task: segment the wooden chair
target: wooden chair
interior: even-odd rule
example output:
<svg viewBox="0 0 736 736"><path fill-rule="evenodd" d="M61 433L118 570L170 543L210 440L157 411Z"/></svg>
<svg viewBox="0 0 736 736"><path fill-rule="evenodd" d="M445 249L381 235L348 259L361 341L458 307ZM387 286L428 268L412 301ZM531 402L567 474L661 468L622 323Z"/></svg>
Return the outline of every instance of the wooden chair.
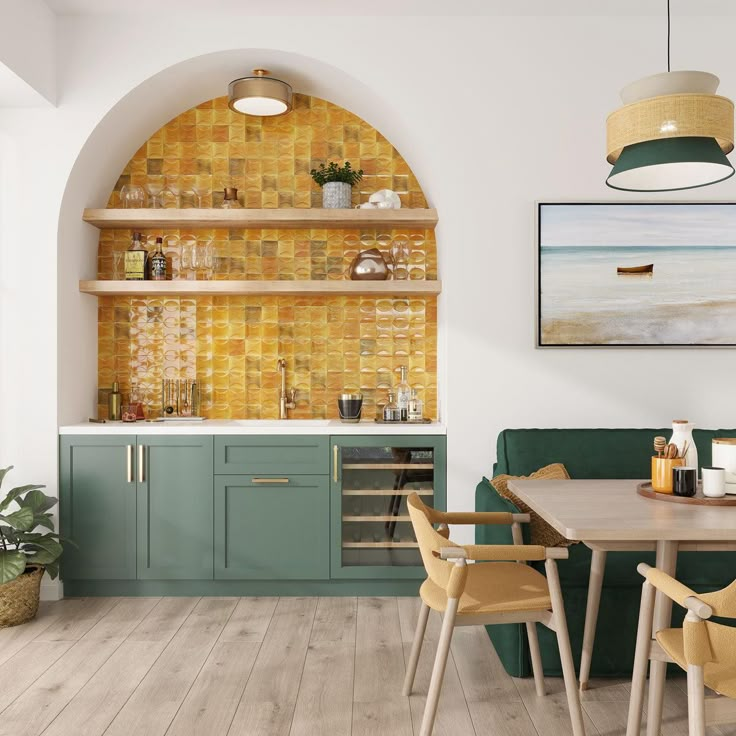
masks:
<svg viewBox="0 0 736 736"><path fill-rule="evenodd" d="M648 664L649 660L676 663L687 673L689 736L706 736L706 725L736 723L736 658L736 628L708 621L712 615L736 619L736 581L722 590L709 593L698 594L664 572L643 563L637 569L644 577L633 672L631 697L628 717L627 736L639 736ZM652 636L652 626L656 591L659 591L687 610L683 628L662 629ZM661 722L662 693L653 693L651 686L649 695L657 705ZM725 697L705 698L705 685Z"/></svg>
<svg viewBox="0 0 736 736"><path fill-rule="evenodd" d="M424 505L416 493L408 495L407 505L428 577L420 588L421 606L403 688L404 696L411 693L430 608L443 614L443 622L421 727L420 736L430 736L432 732L454 626L526 623L537 695L545 695L541 658L535 625L540 622L557 633L573 736L584 736L584 728L556 561L568 557L568 549L523 545L520 522L529 522L529 515L498 512L450 513L438 511ZM449 540L448 524L512 524L513 545L458 545ZM522 561L545 560L547 578ZM468 566L467 560L479 561ZM441 529L435 530L433 524L439 524Z"/></svg>

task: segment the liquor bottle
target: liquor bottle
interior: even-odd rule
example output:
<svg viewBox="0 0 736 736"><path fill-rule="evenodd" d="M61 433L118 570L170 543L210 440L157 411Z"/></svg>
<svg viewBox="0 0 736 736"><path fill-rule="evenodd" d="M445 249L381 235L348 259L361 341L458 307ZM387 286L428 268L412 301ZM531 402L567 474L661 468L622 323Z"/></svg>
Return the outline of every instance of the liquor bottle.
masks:
<svg viewBox="0 0 736 736"><path fill-rule="evenodd" d="M408 421L408 409L411 396L411 390L408 381L408 366L400 366L400 380L395 389L396 399L396 403L399 409L400 415L400 421Z"/></svg>
<svg viewBox="0 0 736 736"><path fill-rule="evenodd" d="M141 242L141 234L134 231L132 245L125 253L125 280L145 280L146 275L147 253Z"/></svg>
<svg viewBox="0 0 736 736"><path fill-rule="evenodd" d="M162 237L157 237L154 251L150 258L150 276L151 280L166 280L167 276L167 260L162 248L163 241Z"/></svg>
<svg viewBox="0 0 736 736"><path fill-rule="evenodd" d="M423 401L418 398L417 391L416 389L412 389L411 396L408 407L408 420L411 422L419 422L423 421Z"/></svg>
<svg viewBox="0 0 736 736"><path fill-rule="evenodd" d="M242 207L238 199L238 192L237 188L231 187L224 188L224 198L221 207L225 209L238 209Z"/></svg>
<svg viewBox="0 0 736 736"><path fill-rule="evenodd" d="M388 391L388 403L384 405L383 414L383 418L384 422L396 422L400 420L400 412L396 403L395 404L394 391Z"/></svg>

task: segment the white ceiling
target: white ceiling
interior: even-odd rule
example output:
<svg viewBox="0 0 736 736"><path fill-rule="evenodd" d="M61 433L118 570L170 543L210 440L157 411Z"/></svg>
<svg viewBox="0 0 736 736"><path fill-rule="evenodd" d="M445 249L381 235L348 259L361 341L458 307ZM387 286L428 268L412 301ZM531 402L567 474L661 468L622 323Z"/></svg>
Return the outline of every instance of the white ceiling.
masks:
<svg viewBox="0 0 736 736"><path fill-rule="evenodd" d="M158 15L174 13L208 14L225 13L241 15L291 15L295 16L324 15L373 16L388 15L415 15L468 16L477 15L556 16L574 15L589 16L631 16L664 15L666 11L665 0L454 0L370 0L372 2L349 0L226 0L145 0L45 0L46 4L58 15ZM672 0L672 16L694 16L713 15L736 16L736 4L731 0Z"/></svg>

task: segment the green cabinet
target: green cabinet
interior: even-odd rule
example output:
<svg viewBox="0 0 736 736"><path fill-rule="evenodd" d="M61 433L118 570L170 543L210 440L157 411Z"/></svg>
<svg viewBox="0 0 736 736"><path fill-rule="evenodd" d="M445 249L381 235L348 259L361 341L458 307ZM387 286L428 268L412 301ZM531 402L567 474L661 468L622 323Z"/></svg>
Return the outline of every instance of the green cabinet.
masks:
<svg viewBox="0 0 736 736"><path fill-rule="evenodd" d="M62 561L61 573L63 578L83 580L101 579L112 580L131 580L136 578L136 485L134 475L134 455L136 436L62 436L60 443L60 534L74 542L76 546L66 545Z"/></svg>
<svg viewBox="0 0 736 736"><path fill-rule="evenodd" d="M329 484L327 476L311 475L252 476L246 475L217 475L215 483L215 577L220 579L287 580L329 580Z"/></svg>
<svg viewBox="0 0 736 736"><path fill-rule="evenodd" d="M204 435L182 436L138 436L137 517L137 575L139 579L213 579L213 437Z"/></svg>
<svg viewBox="0 0 736 736"><path fill-rule="evenodd" d="M327 475L329 467L328 444L328 437L309 435L267 435L261 436L238 435L217 437L215 443L215 474L248 474Z"/></svg>
<svg viewBox="0 0 736 736"><path fill-rule="evenodd" d="M377 436L335 436L331 437L332 455L331 492L331 578L384 579L423 578L425 574L406 504L407 496L413 491L418 493L426 504L445 509L446 449L444 436L381 435Z"/></svg>

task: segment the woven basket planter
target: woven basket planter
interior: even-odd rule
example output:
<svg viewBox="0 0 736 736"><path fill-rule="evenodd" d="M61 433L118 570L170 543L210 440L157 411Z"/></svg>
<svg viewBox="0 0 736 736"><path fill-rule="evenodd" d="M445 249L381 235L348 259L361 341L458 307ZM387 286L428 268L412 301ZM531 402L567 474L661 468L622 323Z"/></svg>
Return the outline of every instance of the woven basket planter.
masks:
<svg viewBox="0 0 736 736"><path fill-rule="evenodd" d="M10 582L0 585L0 629L25 623L36 616L39 605L40 586L44 571L43 567L35 566L29 566L26 572Z"/></svg>

